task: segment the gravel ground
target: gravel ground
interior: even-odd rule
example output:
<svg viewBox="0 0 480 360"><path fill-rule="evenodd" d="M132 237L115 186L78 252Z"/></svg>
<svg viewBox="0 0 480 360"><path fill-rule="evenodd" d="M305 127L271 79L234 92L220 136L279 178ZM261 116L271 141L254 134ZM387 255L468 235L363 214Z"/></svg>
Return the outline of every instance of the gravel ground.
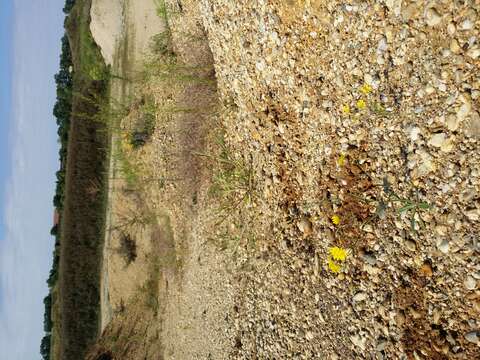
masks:
<svg viewBox="0 0 480 360"><path fill-rule="evenodd" d="M228 143L236 155L254 165L256 196L246 210L253 220L249 227L256 246L248 247L242 238L235 261L235 302L231 327L225 330L236 349L225 358L298 359L480 359L480 268L479 261L480 199L479 195L480 83L479 1L373 1L259 0L253 1L201 0L201 13L214 59L221 101L225 106L224 122Z"/></svg>

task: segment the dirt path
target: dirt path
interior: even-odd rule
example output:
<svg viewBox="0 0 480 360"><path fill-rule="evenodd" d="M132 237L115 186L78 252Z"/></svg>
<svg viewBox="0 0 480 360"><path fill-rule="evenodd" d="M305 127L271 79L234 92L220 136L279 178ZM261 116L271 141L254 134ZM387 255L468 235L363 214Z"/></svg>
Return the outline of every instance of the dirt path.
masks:
<svg viewBox="0 0 480 360"><path fill-rule="evenodd" d="M128 123L146 115L142 112L147 103L154 104L156 116L155 130L150 141L137 149L127 149L129 160L137 165L140 180L132 191L124 177L124 161L112 156L110 163L110 183L102 282L102 336L90 355L89 360L110 352L123 360L144 358L155 359L226 358L233 343L224 331L229 326L232 298L229 288L231 274L227 273L227 258L210 239L216 224L209 195L211 164L203 155L213 154L212 145L215 141L215 128L218 124L217 99L212 56L202 26L196 1L167 1L170 49L166 52L160 49L154 62L147 67L149 79L139 85L114 78L112 88L112 102L128 103L128 99L133 99L124 122ZM154 30L146 23L138 3L125 3L121 12L114 4L112 14L123 13L123 24L109 17L107 2L98 2L92 11L94 28L103 29L97 37L106 59L111 59L115 75L126 78L139 74L139 56L143 52L138 37L146 41L147 37L160 33L161 29ZM135 261L127 262L120 252L122 238L127 235L136 242ZM124 221L136 218L142 222L141 226L123 226ZM125 146L121 139L113 138L114 146ZM111 55L112 41L117 41L115 54ZM141 342L131 334L144 334Z"/></svg>
<svg viewBox="0 0 480 360"><path fill-rule="evenodd" d="M111 98L112 104L125 104L132 95L133 89L131 80L143 68L144 55L148 53L151 37L163 30L164 26L161 19L157 16L154 2L150 0L117 0L113 1L93 0L91 11L91 29L94 39L100 47L106 63L112 66L112 72L114 76L111 81ZM118 184L117 176L118 170L115 157L117 140L114 136L111 141L111 152L109 170L109 182L106 227L103 256L103 268L101 282L101 330L103 331L113 316L113 310L110 291L111 282L110 275L112 265L110 259L113 251L112 246L112 229L115 225L113 206L115 190ZM118 282L118 278L112 280Z"/></svg>

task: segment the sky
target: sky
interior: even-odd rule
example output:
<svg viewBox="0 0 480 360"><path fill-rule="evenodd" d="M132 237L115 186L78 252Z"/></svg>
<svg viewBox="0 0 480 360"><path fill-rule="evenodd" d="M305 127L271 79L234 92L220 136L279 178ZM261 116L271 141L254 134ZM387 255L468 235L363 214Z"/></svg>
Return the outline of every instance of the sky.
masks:
<svg viewBox="0 0 480 360"><path fill-rule="evenodd" d="M39 347L43 332L43 299L48 293L46 282L51 265L54 240L50 235L53 218L53 198L55 182L55 171L59 168L56 126L52 111L55 100L55 86L53 77L59 68L60 41L63 31L63 0L0 0L0 352L1 359L18 360L40 360Z"/></svg>

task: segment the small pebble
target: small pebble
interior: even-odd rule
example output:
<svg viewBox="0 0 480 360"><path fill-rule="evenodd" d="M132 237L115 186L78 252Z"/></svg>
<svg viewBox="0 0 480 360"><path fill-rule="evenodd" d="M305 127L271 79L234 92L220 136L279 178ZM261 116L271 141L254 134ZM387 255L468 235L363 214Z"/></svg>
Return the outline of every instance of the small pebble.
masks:
<svg viewBox="0 0 480 360"><path fill-rule="evenodd" d="M411 252L416 251L416 244L415 242L410 240L406 240L405 243L406 246L408 250L413 251Z"/></svg>
<svg viewBox="0 0 480 360"><path fill-rule="evenodd" d="M355 302L359 302L363 301L367 299L367 294L363 292L360 292L355 295L354 294L353 301Z"/></svg>
<svg viewBox="0 0 480 360"><path fill-rule="evenodd" d="M478 333L477 331L472 331L465 334L465 339L469 342L476 344L480 343L479 342L479 338Z"/></svg>
<svg viewBox="0 0 480 360"><path fill-rule="evenodd" d="M442 20L442 18L437 9L433 7L431 7L427 9L425 14L425 18L427 25L432 26L436 26L440 24Z"/></svg>
<svg viewBox="0 0 480 360"><path fill-rule="evenodd" d="M467 276L466 280L464 282L465 287L469 290L475 290L477 286L476 284L476 280L471 276Z"/></svg>
<svg viewBox="0 0 480 360"><path fill-rule="evenodd" d="M442 239L437 243L437 247L442 253L447 254L449 251L449 244L448 240L444 239Z"/></svg>

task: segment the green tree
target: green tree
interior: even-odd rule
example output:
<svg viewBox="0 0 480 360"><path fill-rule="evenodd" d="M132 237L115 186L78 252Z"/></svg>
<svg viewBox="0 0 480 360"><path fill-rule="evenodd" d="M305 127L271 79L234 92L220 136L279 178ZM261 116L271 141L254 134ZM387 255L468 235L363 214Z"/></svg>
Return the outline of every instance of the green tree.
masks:
<svg viewBox="0 0 480 360"><path fill-rule="evenodd" d="M41 354L44 360L49 360L50 358L51 337L51 334L46 334L43 338L41 342L40 350L40 354Z"/></svg>

